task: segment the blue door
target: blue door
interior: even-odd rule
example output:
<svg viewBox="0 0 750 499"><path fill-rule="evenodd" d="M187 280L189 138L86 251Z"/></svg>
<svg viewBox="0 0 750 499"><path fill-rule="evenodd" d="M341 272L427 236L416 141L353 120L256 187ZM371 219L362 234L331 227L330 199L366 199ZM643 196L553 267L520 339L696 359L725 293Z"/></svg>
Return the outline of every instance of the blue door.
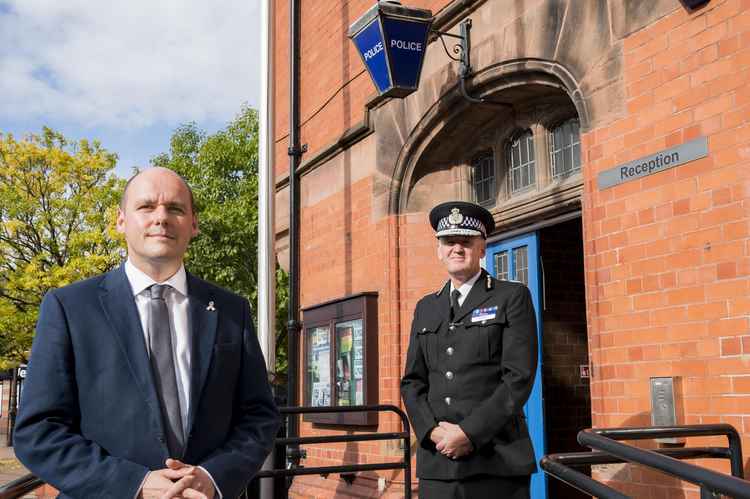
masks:
<svg viewBox="0 0 750 499"><path fill-rule="evenodd" d="M488 245L486 255L486 270L498 279L522 282L529 287L536 313L538 348L537 372L530 397L524 408L536 457L537 464L547 450L544 417L544 403L542 391L542 332L541 299L542 286L539 266L538 232L533 232ZM532 476L531 487L531 499L547 499L547 481L545 473L540 469Z"/></svg>

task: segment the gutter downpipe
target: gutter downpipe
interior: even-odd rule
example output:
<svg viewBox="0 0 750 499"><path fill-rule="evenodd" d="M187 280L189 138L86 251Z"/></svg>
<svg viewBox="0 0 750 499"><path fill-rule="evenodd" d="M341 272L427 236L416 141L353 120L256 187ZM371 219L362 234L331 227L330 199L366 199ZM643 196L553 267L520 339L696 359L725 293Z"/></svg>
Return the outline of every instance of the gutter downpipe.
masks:
<svg viewBox="0 0 750 499"><path fill-rule="evenodd" d="M300 235L299 222L300 213L299 200L299 180L297 171L305 148L300 146L300 103L299 96L300 78L299 63L300 41L300 9L299 0L290 0L289 5L290 29L290 61L289 72L290 76L289 129L289 198L290 202L289 217L289 300L287 330L288 346L288 374L287 405L294 407L299 406L298 398L299 384L299 335L301 328L299 309L299 239ZM298 445L289 445L287 452L287 467L298 467L300 460L300 450ZM287 422L287 438L299 437L299 415L290 415ZM290 487L292 478L290 476L288 484Z"/></svg>
<svg viewBox="0 0 750 499"><path fill-rule="evenodd" d="M275 307L276 261L274 248L275 244L275 190L273 156L274 152L273 133L273 104L274 100L273 83L273 47L274 43L273 6L272 0L261 0L261 90L259 110L259 181L258 204L259 211L258 234L258 330L260 346L264 356L270 380L275 380L276 347L275 328ZM274 480L259 480L259 498L264 499L274 499ZM274 449L262 465L262 470L274 469Z"/></svg>

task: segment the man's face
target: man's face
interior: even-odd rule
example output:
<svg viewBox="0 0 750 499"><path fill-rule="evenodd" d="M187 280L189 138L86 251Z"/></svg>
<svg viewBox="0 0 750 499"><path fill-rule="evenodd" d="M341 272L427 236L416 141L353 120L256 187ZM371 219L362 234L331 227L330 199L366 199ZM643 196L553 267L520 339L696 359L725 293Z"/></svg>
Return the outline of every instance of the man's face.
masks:
<svg viewBox="0 0 750 499"><path fill-rule="evenodd" d="M145 171L132 180L123 204L118 213L117 226L118 231L124 234L127 242L129 258L138 266L159 266L180 264L191 239L198 234L197 218L192 210L189 192L183 182L175 173L163 168L154 168Z"/></svg>
<svg viewBox="0 0 750 499"><path fill-rule="evenodd" d="M438 238L438 246L437 251L439 260L444 264L450 276L468 278L480 271L480 261L485 256L486 242L481 236L447 236Z"/></svg>

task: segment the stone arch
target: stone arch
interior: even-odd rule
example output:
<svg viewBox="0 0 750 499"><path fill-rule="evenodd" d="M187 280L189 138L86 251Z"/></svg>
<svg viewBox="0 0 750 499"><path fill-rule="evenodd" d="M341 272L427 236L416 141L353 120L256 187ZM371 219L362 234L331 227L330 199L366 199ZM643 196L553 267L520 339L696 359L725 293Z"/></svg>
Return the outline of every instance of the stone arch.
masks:
<svg viewBox="0 0 750 499"><path fill-rule="evenodd" d="M463 98L456 86L441 96L426 112L414 128L399 152L391 180L388 213L400 214L406 212L414 174L425 154L446 129L469 116L476 120L499 109L512 110L514 97L522 96L526 90L532 88L541 93L546 89L565 94L574 107L577 114L582 132L588 131L591 121L587 101L579 83L568 69L559 63L540 59L518 59L503 62L486 68L474 75L468 83L469 92L474 96L491 100L494 104L471 104Z"/></svg>

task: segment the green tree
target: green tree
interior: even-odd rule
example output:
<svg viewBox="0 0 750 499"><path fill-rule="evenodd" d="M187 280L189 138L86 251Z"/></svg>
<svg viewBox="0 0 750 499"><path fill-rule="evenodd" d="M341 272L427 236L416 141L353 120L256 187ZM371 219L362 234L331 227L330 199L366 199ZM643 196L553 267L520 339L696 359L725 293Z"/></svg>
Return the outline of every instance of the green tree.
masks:
<svg viewBox="0 0 750 499"><path fill-rule="evenodd" d="M50 289L107 271L120 262L120 239L114 228L115 212L123 182L112 174L117 159L116 155L103 149L99 143L83 140L71 144L60 134L46 127L40 135L30 135L22 141L0 133L0 370L27 360L39 307L45 293Z"/></svg>
<svg viewBox="0 0 750 499"><path fill-rule="evenodd" d="M232 122L224 129L208 136L193 123L180 126L171 137L169 153L162 154L153 159L153 165L172 169L184 177L192 187L199 216L200 235L191 243L185 265L198 276L232 290L249 299L255 311L257 305L258 283L258 123L257 111L245 106ZM286 322L286 274L277 266L277 334L276 370L280 375L286 371L286 334L283 326Z"/></svg>

